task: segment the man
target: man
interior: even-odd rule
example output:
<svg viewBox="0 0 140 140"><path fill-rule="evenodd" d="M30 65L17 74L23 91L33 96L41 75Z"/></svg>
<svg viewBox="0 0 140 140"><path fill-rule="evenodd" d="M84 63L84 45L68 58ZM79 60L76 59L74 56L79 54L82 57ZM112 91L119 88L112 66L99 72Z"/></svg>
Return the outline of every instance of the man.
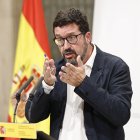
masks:
<svg viewBox="0 0 140 140"><path fill-rule="evenodd" d="M89 27L86 16L85 16L78 10L72 8L66 11L61 11L57 14L53 24L54 40L60 51L63 57L61 60L54 64L54 60L46 58L44 64L44 79L41 87L37 91L35 95L32 99L29 99L26 105L26 116L29 121L35 123L47 118L50 114L50 135L58 140L123 140L125 139L123 127L128 121L130 117L131 99L132 93L130 76L129 69L126 63L120 58L104 52L100 50L97 46L91 43L91 34L89 30Z"/></svg>

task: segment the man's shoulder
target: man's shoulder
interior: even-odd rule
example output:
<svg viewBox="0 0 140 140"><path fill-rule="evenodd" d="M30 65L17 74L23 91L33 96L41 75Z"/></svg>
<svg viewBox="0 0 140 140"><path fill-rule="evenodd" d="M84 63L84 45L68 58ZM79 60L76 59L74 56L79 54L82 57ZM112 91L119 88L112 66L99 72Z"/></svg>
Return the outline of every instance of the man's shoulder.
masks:
<svg viewBox="0 0 140 140"><path fill-rule="evenodd" d="M120 57L110 53L103 51L98 48L97 49L97 55L100 60L101 58L103 62L104 60L104 64L108 65L106 64L111 65L118 64L119 66L119 64L123 65L127 65L125 61Z"/></svg>

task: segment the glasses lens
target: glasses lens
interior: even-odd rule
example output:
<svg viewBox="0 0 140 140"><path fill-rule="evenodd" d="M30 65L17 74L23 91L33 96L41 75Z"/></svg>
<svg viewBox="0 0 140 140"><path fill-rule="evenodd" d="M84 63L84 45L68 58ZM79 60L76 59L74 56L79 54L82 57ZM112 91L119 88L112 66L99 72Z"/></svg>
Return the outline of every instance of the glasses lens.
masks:
<svg viewBox="0 0 140 140"><path fill-rule="evenodd" d="M64 40L60 38L55 38L55 40L54 40L56 44L56 45L61 46L65 45L64 44Z"/></svg>
<svg viewBox="0 0 140 140"><path fill-rule="evenodd" d="M67 41L71 44L75 44L77 41L77 37L74 35L67 37Z"/></svg>

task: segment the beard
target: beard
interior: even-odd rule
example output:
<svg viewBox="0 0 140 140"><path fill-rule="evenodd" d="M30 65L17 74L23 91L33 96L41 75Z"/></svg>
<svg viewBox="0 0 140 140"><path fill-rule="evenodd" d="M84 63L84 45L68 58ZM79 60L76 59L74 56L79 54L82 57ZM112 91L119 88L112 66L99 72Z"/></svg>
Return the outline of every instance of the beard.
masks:
<svg viewBox="0 0 140 140"><path fill-rule="evenodd" d="M78 54L73 50L71 48L67 48L69 49L64 50L63 54L64 60L65 58L66 63L70 63L74 65L74 66L78 66L77 57L79 54ZM86 43L83 44L85 45L82 55L80 55L81 57L82 62L83 61L86 55L88 47ZM65 55L69 54L73 56L74 57L66 58Z"/></svg>
<svg viewBox="0 0 140 140"><path fill-rule="evenodd" d="M66 63L70 63L75 66L78 66L78 64L76 60L76 58L67 59L65 58Z"/></svg>
<svg viewBox="0 0 140 140"><path fill-rule="evenodd" d="M65 50L64 50L63 54L64 60L65 58L66 63L70 63L76 66L78 65L77 60L76 59L78 55L75 51L70 48L69 48ZM69 55L68 54L73 56L69 58L64 57L67 55Z"/></svg>

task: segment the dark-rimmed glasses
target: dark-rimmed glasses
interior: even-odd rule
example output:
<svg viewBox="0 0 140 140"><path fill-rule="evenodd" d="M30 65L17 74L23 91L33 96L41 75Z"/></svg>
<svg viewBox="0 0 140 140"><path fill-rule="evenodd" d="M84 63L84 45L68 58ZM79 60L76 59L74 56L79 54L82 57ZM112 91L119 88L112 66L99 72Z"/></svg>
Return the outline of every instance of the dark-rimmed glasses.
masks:
<svg viewBox="0 0 140 140"><path fill-rule="evenodd" d="M59 37L61 38L54 38L54 40L55 44L59 46L60 47L62 47L64 44L66 39L68 43L72 44L76 44L78 40L77 37L83 33L80 33L76 35L71 35L65 38Z"/></svg>

